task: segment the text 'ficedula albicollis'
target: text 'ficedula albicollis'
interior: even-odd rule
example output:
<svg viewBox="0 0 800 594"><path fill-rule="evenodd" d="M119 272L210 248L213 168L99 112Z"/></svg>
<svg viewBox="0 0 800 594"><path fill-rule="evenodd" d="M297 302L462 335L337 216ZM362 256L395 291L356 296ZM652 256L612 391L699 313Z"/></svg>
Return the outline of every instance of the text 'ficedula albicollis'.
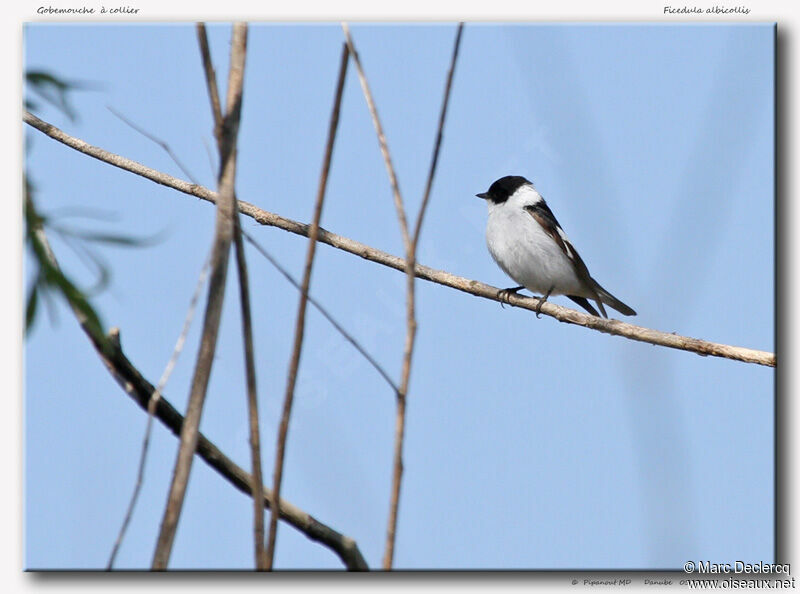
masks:
<svg viewBox="0 0 800 594"><path fill-rule="evenodd" d="M588 299L595 301L603 317L608 317L604 308L605 304L625 315L637 315L634 310L610 294L591 277L586 266L560 226L544 199L526 178L519 176L506 176L495 181L487 192L476 195L486 200L488 207L488 219L486 231L487 246L494 260L505 273L522 286L507 289L500 293L514 293L525 288L538 295L543 295L543 301L552 295L564 295L595 316L600 316Z"/></svg>

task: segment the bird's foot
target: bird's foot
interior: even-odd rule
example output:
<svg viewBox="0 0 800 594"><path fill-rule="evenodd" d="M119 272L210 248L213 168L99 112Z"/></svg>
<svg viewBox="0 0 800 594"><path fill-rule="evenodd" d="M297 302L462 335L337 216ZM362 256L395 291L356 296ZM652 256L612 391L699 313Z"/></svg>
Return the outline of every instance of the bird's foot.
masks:
<svg viewBox="0 0 800 594"><path fill-rule="evenodd" d="M554 288L555 287L551 287L543 297L539 298L539 302L537 306L535 311L537 319L541 317L541 308L543 304L547 301Z"/></svg>
<svg viewBox="0 0 800 594"><path fill-rule="evenodd" d="M519 291L525 288L523 285L515 287L499 290L497 294L497 297L500 302L502 308L504 308L504 303L510 305L509 295L513 294L516 295Z"/></svg>

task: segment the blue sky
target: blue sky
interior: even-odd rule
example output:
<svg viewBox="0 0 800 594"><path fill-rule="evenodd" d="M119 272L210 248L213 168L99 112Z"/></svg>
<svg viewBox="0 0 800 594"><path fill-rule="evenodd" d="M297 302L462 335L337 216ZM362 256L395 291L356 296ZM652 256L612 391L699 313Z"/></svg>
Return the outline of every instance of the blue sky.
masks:
<svg viewBox="0 0 800 594"><path fill-rule="evenodd" d="M395 561L397 568L679 569L687 559L770 561L774 558L774 370L626 341L418 281L418 337L409 397L404 477ZM773 27L769 25L532 25L472 24L464 32L440 161L420 246L419 262L501 287L511 285L484 248L485 204L473 196L502 175L519 174L534 180L599 283L639 312L634 324L730 344L774 351ZM33 568L97 568L105 565L133 485L145 418L112 380L67 310L59 305L56 325L43 314L25 345L24 567ZM27 166L41 211L56 213L77 206L113 213L113 221L71 220L69 224L143 236L164 233L153 248L100 250L113 273L112 286L94 301L107 324L121 327L123 350L153 383L169 357L214 230L211 206L105 165L26 129ZM108 105L166 141L202 184L213 187L211 120L193 26L188 25L36 25L24 28L24 65L97 85L73 96L77 123L46 106L37 114L83 140L183 178L167 153L116 119ZM394 397L378 375L318 313L310 312L284 477L284 497L357 541L370 566L380 566L388 507L394 416ZM311 218L343 36L337 25L283 25L250 27L237 183L240 198L301 222ZM415 214L423 191L455 25L357 25L351 28L378 106L408 209ZM388 182L355 71L350 68L322 223L325 228L392 253L403 253ZM399 374L405 329L403 275L321 245L311 290L396 378ZM174 568L249 568L252 563L249 501L197 460L170 564ZM297 293L255 252L249 250L265 474L269 476L296 310ZM201 430L226 453L249 468L239 313L233 274ZM178 442L159 426L152 442L145 485L117 567L149 567ZM282 524L275 565L281 568L339 568L330 552ZM241 219L270 252L299 276L306 245L301 238ZM185 407L200 323L196 324L165 395L181 410ZM221 82L227 70L229 27L210 27L212 52ZM87 285L93 278L66 244L52 241L64 268Z"/></svg>

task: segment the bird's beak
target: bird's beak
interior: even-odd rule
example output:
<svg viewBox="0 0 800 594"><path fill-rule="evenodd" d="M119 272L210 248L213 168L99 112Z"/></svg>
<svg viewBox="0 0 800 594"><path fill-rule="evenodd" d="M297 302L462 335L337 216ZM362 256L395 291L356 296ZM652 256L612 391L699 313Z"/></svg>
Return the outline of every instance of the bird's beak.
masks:
<svg viewBox="0 0 800 594"><path fill-rule="evenodd" d="M488 197L488 193L478 193L480 194L476 194L476 196L482 199L487 199Z"/></svg>

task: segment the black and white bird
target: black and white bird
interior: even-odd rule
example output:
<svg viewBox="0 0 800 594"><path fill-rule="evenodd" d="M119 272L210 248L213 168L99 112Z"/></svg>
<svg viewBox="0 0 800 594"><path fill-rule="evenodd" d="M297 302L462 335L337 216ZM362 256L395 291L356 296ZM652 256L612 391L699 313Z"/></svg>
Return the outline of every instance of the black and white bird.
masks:
<svg viewBox="0 0 800 594"><path fill-rule="evenodd" d="M501 291L501 297L525 289L543 296L538 307L552 295L565 295L593 315L607 317L604 304L625 315L637 315L634 310L613 296L591 277L585 264L565 234L549 207L530 181L520 176L506 176L495 181L486 193L476 194L488 204L488 219L486 231L487 246L494 260L504 272L520 285ZM589 298L595 302L601 314L589 303Z"/></svg>

